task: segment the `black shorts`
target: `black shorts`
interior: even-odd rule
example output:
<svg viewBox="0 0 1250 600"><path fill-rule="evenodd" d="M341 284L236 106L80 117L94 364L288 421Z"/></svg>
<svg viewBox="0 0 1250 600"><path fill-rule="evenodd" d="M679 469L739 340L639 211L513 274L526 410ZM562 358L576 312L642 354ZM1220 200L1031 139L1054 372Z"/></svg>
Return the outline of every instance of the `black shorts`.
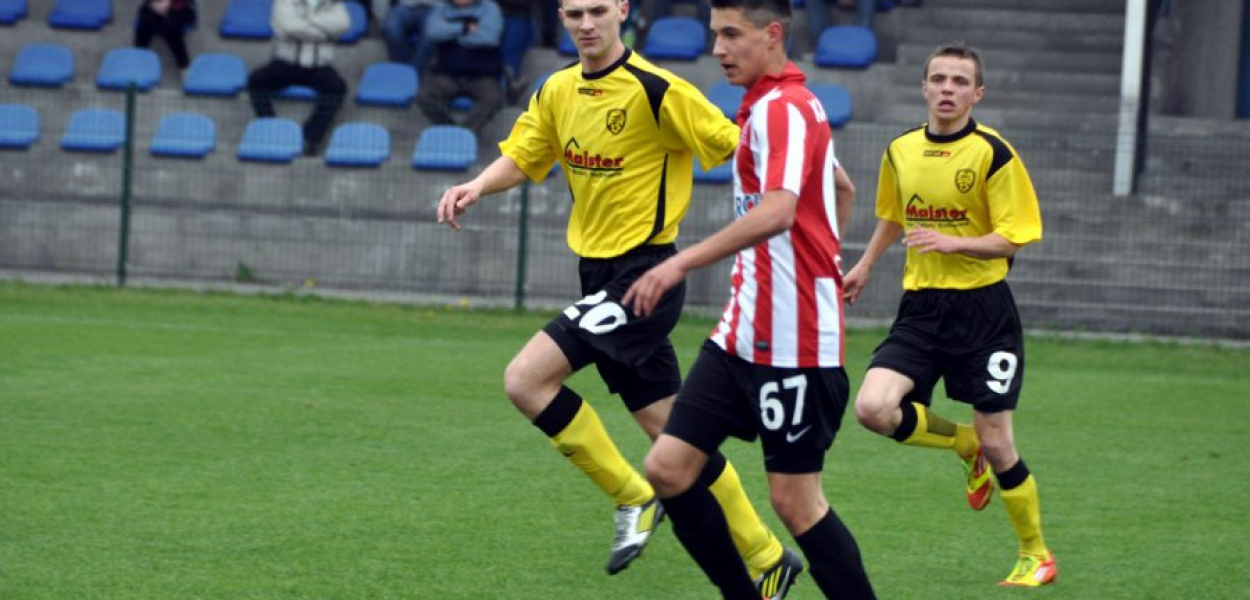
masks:
<svg viewBox="0 0 1250 600"><path fill-rule="evenodd" d="M583 298L567 308L544 327L544 331L557 343L575 371L594 363L610 391L620 395L631 413L678 392L681 381L681 371L672 345L668 337L680 317L685 295L685 283L679 284L665 294L650 315L640 318L619 302L633 282L650 268L677 253L674 244L641 246L621 256L609 259L582 258L578 264Z"/></svg>
<svg viewBox="0 0 1250 600"><path fill-rule="evenodd" d="M972 290L949 290L939 289L908 291L903 295L897 316L886 339L875 350L869 368L884 367L912 378L916 388L903 399L929 405L937 379L943 378L948 398L973 405L976 411L991 413L1014 409L1017 405L1024 374L1025 358L1022 330L1014 299L1006 282L1000 282Z"/></svg>
<svg viewBox="0 0 1250 600"><path fill-rule="evenodd" d="M683 440L711 455L729 435L748 441L760 438L766 471L777 473L809 473L822 471L826 452L834 440L847 405L849 384L844 368L783 368L754 364L728 354L713 342L706 341L690 370L664 429L665 433Z"/></svg>

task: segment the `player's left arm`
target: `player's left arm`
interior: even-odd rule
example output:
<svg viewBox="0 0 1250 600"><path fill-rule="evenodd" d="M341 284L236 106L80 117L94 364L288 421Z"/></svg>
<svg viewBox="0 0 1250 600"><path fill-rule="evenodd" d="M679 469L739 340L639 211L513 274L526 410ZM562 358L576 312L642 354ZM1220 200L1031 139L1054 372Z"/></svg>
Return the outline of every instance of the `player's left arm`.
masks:
<svg viewBox="0 0 1250 600"><path fill-rule="evenodd" d="M789 190L779 189L764 193L760 202L743 216L702 241L682 251L649 270L633 283L622 299L622 303L641 316L650 314L666 291L680 283L691 271L714 263L743 249L754 246L790 228L793 224L797 208L798 196Z"/></svg>
<svg viewBox="0 0 1250 600"><path fill-rule="evenodd" d="M673 148L688 149L697 157L704 169L710 169L731 160L738 143L740 130L736 123L726 118L723 114L700 90L684 80L676 79L671 84L661 106L662 133L666 136L666 144Z"/></svg>

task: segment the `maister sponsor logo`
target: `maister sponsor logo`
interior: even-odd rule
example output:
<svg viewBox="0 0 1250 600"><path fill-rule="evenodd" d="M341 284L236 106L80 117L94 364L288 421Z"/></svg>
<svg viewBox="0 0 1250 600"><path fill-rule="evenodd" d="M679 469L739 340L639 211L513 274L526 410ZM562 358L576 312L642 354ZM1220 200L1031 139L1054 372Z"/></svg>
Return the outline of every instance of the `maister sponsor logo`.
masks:
<svg viewBox="0 0 1250 600"><path fill-rule="evenodd" d="M607 156L582 149L574 137L565 146L564 159L567 166L574 170L609 173L618 173L622 170L625 157L621 156Z"/></svg>
<svg viewBox="0 0 1250 600"><path fill-rule="evenodd" d="M907 204L905 213L908 221L942 224L954 224L968 221L967 210L953 208L926 206L925 202L917 195L913 195Z"/></svg>

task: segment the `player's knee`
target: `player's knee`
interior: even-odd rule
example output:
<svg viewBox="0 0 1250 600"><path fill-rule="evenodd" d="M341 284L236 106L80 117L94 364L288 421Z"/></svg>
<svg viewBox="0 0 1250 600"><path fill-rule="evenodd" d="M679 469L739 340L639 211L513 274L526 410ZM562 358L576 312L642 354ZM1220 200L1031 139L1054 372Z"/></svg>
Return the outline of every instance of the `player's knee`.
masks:
<svg viewBox="0 0 1250 600"><path fill-rule="evenodd" d="M770 502L775 512L792 534L800 534L806 531L824 516L828 509L828 504L823 502L814 502L810 499L802 497L779 490L771 490L770 495Z"/></svg>
<svg viewBox="0 0 1250 600"><path fill-rule="evenodd" d="M892 431L890 420L891 407L881 394L874 393L862 389L855 401L855 414L858 421L863 427L878 433L887 434Z"/></svg>
<svg viewBox="0 0 1250 600"><path fill-rule="evenodd" d="M644 463L644 471L646 478L661 498L669 498L685 492L693 483L693 477L688 477L683 469L664 453L652 451L647 456Z"/></svg>
<svg viewBox="0 0 1250 600"><path fill-rule="evenodd" d="M530 370L525 368L519 357L513 359L505 370L504 375L504 391L511 402L520 409L525 410L532 407L538 401L542 391L542 385L532 377Z"/></svg>

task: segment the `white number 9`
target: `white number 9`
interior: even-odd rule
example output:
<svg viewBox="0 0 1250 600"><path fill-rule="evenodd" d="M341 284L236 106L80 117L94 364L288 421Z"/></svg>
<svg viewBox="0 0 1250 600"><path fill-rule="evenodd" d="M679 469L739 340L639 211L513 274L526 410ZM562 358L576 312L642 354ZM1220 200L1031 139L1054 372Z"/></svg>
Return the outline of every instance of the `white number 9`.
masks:
<svg viewBox="0 0 1250 600"><path fill-rule="evenodd" d="M998 351L991 355L986 367L988 373L992 379L985 382L990 389L999 394L1005 394L1009 391L1017 369L1018 359L1012 352Z"/></svg>

